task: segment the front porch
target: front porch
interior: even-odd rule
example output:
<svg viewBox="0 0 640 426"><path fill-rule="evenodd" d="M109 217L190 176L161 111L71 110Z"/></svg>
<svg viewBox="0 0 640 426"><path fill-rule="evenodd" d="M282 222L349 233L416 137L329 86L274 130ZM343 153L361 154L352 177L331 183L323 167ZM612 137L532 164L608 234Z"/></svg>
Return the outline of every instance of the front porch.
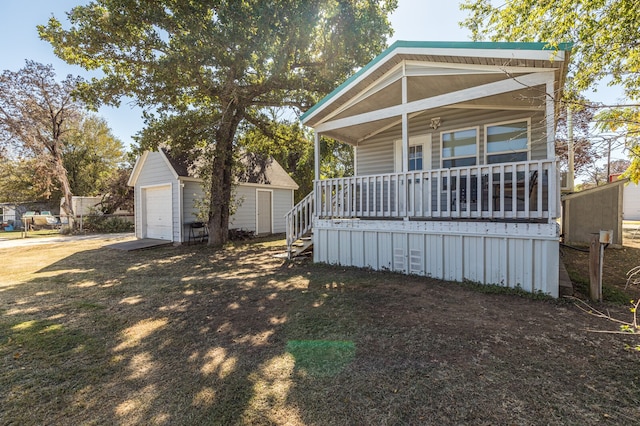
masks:
<svg viewBox="0 0 640 426"><path fill-rule="evenodd" d="M570 46L555 50L541 43L397 42L300 117L303 123L315 130L315 189L287 215L287 241L292 255L313 245L315 261L396 271L458 281L466 280L517 287L558 297L559 175L555 151L555 126ZM354 147L353 176L327 179L320 174L320 137L332 138ZM293 242L304 237L303 246L295 250Z"/></svg>
<svg viewBox="0 0 640 426"><path fill-rule="evenodd" d="M313 244L313 261L393 271L455 281L469 281L515 287L531 292L541 292L558 298L559 233L556 221L558 205L558 178L557 165L554 159L412 172L349 177L316 181L314 190L287 215L287 243L292 254L295 241L307 237L301 244L302 250Z"/></svg>

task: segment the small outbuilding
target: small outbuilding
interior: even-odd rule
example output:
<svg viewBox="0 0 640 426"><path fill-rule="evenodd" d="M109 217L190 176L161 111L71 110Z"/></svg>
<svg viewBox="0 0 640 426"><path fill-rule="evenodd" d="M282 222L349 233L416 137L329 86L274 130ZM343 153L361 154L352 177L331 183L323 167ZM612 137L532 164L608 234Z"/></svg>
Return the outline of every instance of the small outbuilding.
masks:
<svg viewBox="0 0 640 426"><path fill-rule="evenodd" d="M127 185L134 187L135 209L135 233L137 238L151 238L171 241L179 243L188 241L192 224L198 222L199 207L204 197L201 179L191 176L187 161L174 158L163 150L157 152L148 151L138 158ZM241 159L241 172L237 174L234 192L235 209L230 219L229 229L238 229L261 235L265 235L285 232L285 215L293 207L294 193L298 186L282 167L271 157L264 158L253 154L244 154Z"/></svg>
<svg viewBox="0 0 640 426"><path fill-rule="evenodd" d="M613 230L612 245L623 245L622 217L624 184L628 181L623 179L590 189L562 196L562 232L564 242L568 244L588 244L594 235L603 230Z"/></svg>

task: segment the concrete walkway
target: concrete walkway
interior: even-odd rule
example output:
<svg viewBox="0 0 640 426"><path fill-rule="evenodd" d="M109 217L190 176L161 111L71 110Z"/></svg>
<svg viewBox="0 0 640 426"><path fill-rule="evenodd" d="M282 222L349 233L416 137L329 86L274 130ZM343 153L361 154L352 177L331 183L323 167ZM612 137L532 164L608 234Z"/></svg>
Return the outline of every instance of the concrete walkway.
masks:
<svg viewBox="0 0 640 426"><path fill-rule="evenodd" d="M103 240L107 243L113 243L136 239L133 233L115 233L113 234L100 234L78 235L64 235L49 237L32 237L13 239L0 239L0 249L38 245L61 243L74 241L95 240Z"/></svg>

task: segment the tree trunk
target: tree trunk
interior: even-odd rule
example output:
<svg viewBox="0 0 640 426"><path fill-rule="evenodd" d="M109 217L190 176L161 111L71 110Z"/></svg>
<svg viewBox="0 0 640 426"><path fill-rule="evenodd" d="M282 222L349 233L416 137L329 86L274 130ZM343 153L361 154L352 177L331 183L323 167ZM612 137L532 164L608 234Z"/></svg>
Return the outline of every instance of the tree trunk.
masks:
<svg viewBox="0 0 640 426"><path fill-rule="evenodd" d="M56 155L53 160L54 162L54 170L57 178L61 186L63 197L63 201L61 204L61 208L65 213L69 219L70 223L71 223L75 215L72 206L72 193L69 182L66 170L64 166L62 156Z"/></svg>
<svg viewBox="0 0 640 426"><path fill-rule="evenodd" d="M214 247L222 247L228 240L229 214L233 180L232 170L233 166L233 143L238 126L242 118L242 113L241 109L230 103L222 111L226 111L216 132L216 136L213 166L211 172L211 184L208 222L209 226L209 236L208 245Z"/></svg>

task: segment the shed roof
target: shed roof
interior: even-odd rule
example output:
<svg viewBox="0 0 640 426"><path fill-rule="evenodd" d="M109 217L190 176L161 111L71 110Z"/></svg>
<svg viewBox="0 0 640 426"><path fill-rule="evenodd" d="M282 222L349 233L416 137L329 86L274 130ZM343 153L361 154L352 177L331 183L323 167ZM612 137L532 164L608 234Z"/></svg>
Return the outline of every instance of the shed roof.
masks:
<svg viewBox="0 0 640 426"><path fill-rule="evenodd" d="M280 188L291 189L298 189L298 185L288 174L277 161L270 156L266 156L249 153L245 153L240 158L240 162L242 166L236 173L236 184L248 184L269 185ZM189 172L191 163L185 156L175 156L164 149L159 150L166 160L176 178L196 178ZM137 177L144 163L145 153L136 164L129 181L129 185L133 186Z"/></svg>

